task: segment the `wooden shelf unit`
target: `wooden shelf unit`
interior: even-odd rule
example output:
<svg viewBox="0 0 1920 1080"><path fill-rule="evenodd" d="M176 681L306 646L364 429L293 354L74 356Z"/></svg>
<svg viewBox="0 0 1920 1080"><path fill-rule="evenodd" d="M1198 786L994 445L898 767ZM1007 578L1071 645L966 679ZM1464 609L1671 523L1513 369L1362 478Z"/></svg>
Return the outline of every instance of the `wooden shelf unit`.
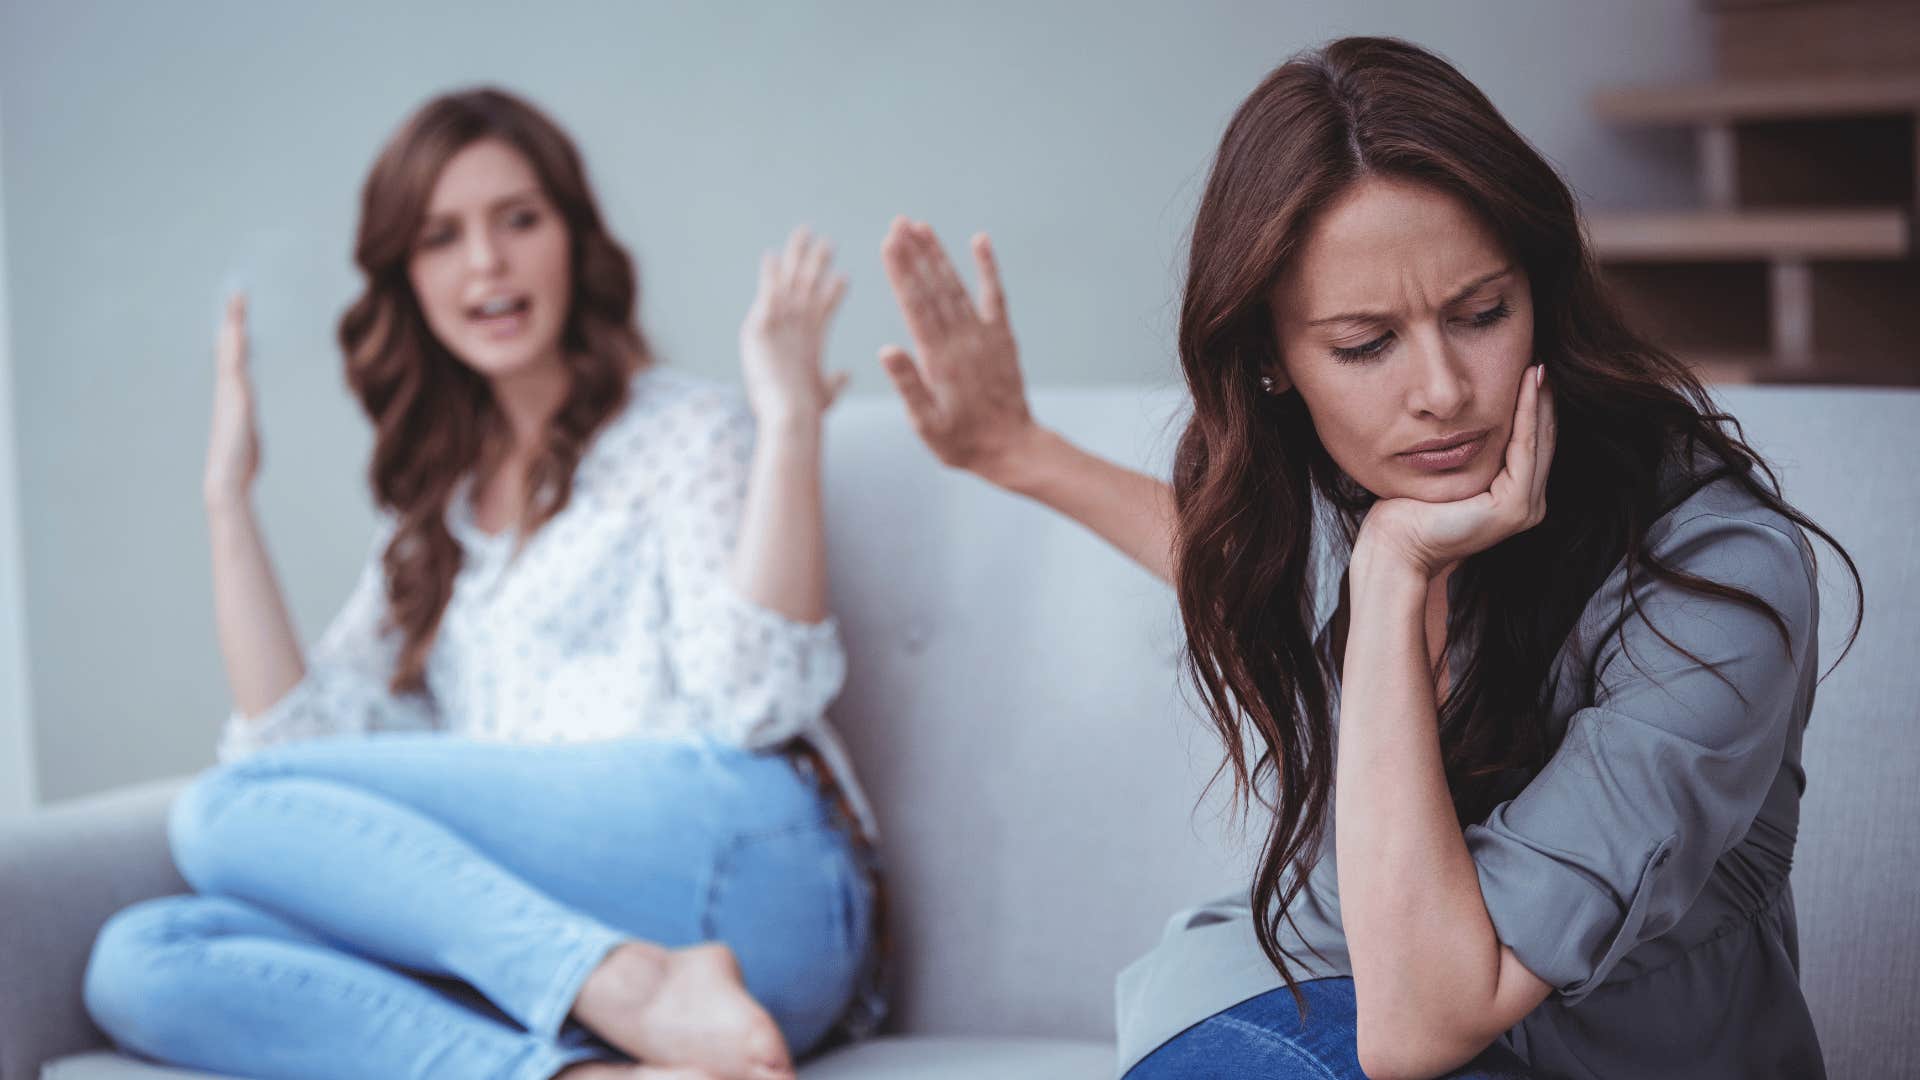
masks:
<svg viewBox="0 0 1920 1080"><path fill-rule="evenodd" d="M1717 24L1721 77L1688 84L1613 88L1595 94L1592 107L1603 120L1623 126L1689 128L1697 141L1699 210L1597 213L1587 219L1589 237L1610 287L1638 326L1715 381L1815 382L1920 385L1920 52L1874 52L1870 63L1845 64L1851 45L1879 33L1920 37L1920 3L1909 0L1702 0Z"/></svg>

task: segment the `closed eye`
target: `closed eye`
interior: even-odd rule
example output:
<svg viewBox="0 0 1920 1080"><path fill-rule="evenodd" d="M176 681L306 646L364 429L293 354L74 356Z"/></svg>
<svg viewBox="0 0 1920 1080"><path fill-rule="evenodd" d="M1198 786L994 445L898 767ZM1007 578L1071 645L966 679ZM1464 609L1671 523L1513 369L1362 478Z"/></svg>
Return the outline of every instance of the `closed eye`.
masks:
<svg viewBox="0 0 1920 1080"><path fill-rule="evenodd" d="M1350 347L1331 346L1331 354L1337 361L1350 363L1364 361L1381 353L1393 339L1393 335L1388 333L1361 345ZM1511 306L1502 298L1495 306L1461 321L1471 329L1485 329L1502 321L1511 315Z"/></svg>

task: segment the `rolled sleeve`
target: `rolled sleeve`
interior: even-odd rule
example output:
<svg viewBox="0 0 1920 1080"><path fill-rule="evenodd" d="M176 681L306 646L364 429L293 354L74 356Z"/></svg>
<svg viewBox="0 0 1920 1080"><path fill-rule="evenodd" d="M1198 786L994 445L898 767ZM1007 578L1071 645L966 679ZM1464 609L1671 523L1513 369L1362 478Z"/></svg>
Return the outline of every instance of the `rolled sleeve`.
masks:
<svg viewBox="0 0 1920 1080"><path fill-rule="evenodd" d="M1675 525L1651 550L1663 565L1753 594L1780 613L1787 635L1766 614L1738 601L1705 594L1636 573L1634 604L1611 614L1593 663L1593 703L1571 715L1563 741L1538 777L1465 834L1491 920L1501 941L1570 1004L1602 984L1624 955L1670 929L1697 899L1717 861L1744 838L1780 769L1791 728L1805 712L1806 667L1816 662L1817 588L1804 540L1762 521L1702 513ZM1620 601L1618 590L1603 590L1602 600Z"/></svg>

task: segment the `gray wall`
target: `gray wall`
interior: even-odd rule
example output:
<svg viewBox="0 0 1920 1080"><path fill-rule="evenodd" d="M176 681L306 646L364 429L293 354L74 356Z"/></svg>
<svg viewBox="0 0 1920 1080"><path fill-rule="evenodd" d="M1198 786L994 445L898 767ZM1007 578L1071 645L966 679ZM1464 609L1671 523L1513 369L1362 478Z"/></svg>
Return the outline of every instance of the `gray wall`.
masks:
<svg viewBox="0 0 1920 1080"><path fill-rule="evenodd" d="M34 804L36 797L31 724L18 524L18 508L12 392L11 338L4 259L0 261L0 819L23 812ZM4 110L0 107L0 253L6 250L4 183Z"/></svg>
<svg viewBox="0 0 1920 1080"><path fill-rule="evenodd" d="M857 372L856 391L883 392L874 349L903 335L878 270L877 240L896 211L928 218L951 239L979 227L995 233L1034 382L1168 381L1181 237L1213 145L1232 108L1271 66L1295 49L1346 32L1398 33L1446 53L1569 175L1588 205L1670 205L1686 198L1685 142L1605 132L1589 118L1585 97L1599 84L1694 77L1707 68L1706 28L1693 0L1274 3L798 4L411 5L0 1L0 99L7 101L5 200L26 594L41 793L52 799L203 765L226 702L213 635L198 482L208 405L209 335L222 282L251 286L267 459L258 500L299 622L315 633L351 581L370 520L360 483L368 436L340 381L331 323L356 287L347 262L357 184L379 141L427 93L480 80L498 81L543 102L580 140L613 224L643 266L644 320L670 360L726 378L758 251L804 220L838 238L855 283L833 344L834 361Z"/></svg>

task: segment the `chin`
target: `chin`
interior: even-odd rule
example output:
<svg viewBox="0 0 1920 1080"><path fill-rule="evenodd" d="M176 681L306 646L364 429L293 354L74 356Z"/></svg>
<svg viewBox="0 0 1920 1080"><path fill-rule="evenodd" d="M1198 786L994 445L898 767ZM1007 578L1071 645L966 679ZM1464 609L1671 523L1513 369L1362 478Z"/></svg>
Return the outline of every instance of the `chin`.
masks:
<svg viewBox="0 0 1920 1080"><path fill-rule="evenodd" d="M1424 502L1439 503L1470 499L1488 491L1497 472L1477 463L1471 466L1452 473L1429 473L1402 466L1384 487L1385 492L1375 492L1380 499L1408 498Z"/></svg>
<svg viewBox="0 0 1920 1080"><path fill-rule="evenodd" d="M482 376L492 379L514 376L537 368L549 357L554 355L555 340L539 344L512 342L463 342L452 351L463 364Z"/></svg>
<svg viewBox="0 0 1920 1080"><path fill-rule="evenodd" d="M1482 479L1467 471L1456 474L1427 475L1415 479L1410 485L1409 496L1428 502L1450 502L1470 499L1487 491L1491 484L1491 477Z"/></svg>

